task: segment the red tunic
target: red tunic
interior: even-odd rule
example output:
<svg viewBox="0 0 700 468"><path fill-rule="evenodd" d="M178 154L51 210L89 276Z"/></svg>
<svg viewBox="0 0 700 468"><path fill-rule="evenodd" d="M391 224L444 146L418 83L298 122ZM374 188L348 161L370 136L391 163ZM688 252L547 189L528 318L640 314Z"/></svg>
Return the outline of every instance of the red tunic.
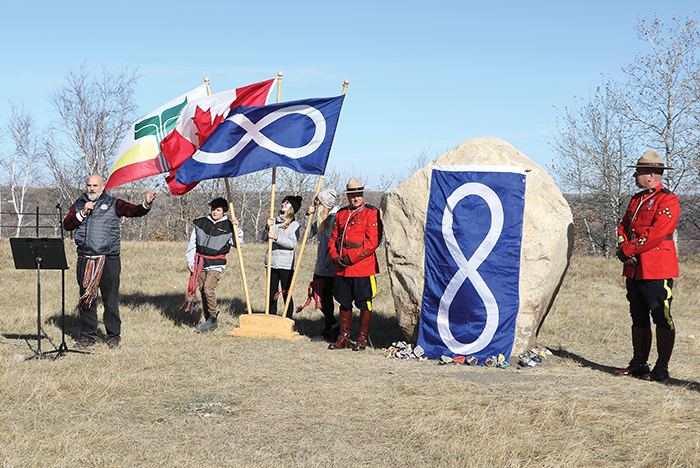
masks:
<svg viewBox="0 0 700 468"><path fill-rule="evenodd" d="M636 256L639 263L634 267L625 264L623 271L625 277L637 279L666 279L678 277L678 262L673 234L676 228L680 213L680 208L677 196L660 184L655 188L638 193L632 197L631 201L618 229L618 246L622 248L625 255L629 257Z"/></svg>
<svg viewBox="0 0 700 468"><path fill-rule="evenodd" d="M382 227L379 212L375 206L364 204L352 212L349 205L338 211L329 244L329 251L332 259L348 255L350 266L343 268L336 266L335 271L337 276L354 277L366 277L377 274L379 270L375 252L381 240Z"/></svg>

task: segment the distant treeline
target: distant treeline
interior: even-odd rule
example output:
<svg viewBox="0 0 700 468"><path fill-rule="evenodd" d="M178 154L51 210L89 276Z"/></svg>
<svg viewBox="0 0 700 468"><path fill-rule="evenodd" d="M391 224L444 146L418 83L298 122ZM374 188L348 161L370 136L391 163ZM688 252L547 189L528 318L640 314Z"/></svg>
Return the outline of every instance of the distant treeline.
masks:
<svg viewBox="0 0 700 468"><path fill-rule="evenodd" d="M199 190L177 197L167 192L160 192L151 213L144 218L122 219L122 235L125 240L156 240L183 241L188 239L192 228L192 219L208 214L208 202L217 195L226 198L226 191ZM579 254L600 255L613 255L615 246L618 220L606 222L600 200L594 196L565 195L573 213L575 228L574 252ZM30 187L27 193L20 237L36 237L36 211L39 207L39 237L57 237L61 236L58 204L64 217L69 211L73 201L59 202L57 189L41 187ZM235 212L243 227L245 242L260 243L259 235L270 212L270 191L256 191L241 192L233 190L231 194ZM681 256L695 256L700 254L700 196L680 195L682 214L678 226L678 249ZM0 236L5 237L17 237L18 218L7 199L8 188L0 185L0 193L3 197L0 218ZM296 193L276 192L275 197L275 213L286 195L301 195L303 199L301 212L297 217L303 226L303 216L313 196L313 192ZM141 203L146 191L126 189L113 189L110 194L134 203ZM365 192L365 199L367 203L379 206L382 192ZM346 204L346 200L341 197L341 206ZM76 198L81 191L76 190Z"/></svg>
<svg viewBox="0 0 700 468"><path fill-rule="evenodd" d="M122 238L126 240L154 240L181 241L188 240L191 233L193 219L209 214L209 201L216 197L228 198L225 190L195 190L183 196L173 196L168 192L160 191L150 214L141 218L122 218ZM61 233L59 213L64 217L71 208L73 200L59 200L59 190L48 187L29 187L25 198L23 216L18 216L7 197L10 189L6 186L0 186L2 201L0 208L0 237L35 237L37 233L37 206L39 213L39 237L60 237ZM236 216L244 229L244 242L261 242L259 234L265 226L265 222L270 214L270 203L271 195L269 190L257 190L244 192L236 191L232 188L231 196ZM300 193L275 192L275 214L280 209L282 199L288 195L302 195L302 207L296 218L303 225L304 214L311 203L314 193L309 191ZM142 203L146 190L126 189L114 188L109 194L133 203ZM381 192L365 192L365 202L378 206L381 198ZM344 197L340 199L341 206L348 203ZM80 195L81 191L75 190L75 199ZM17 227L20 222L22 226L18 233ZM70 237L71 233L66 232L65 236Z"/></svg>
<svg viewBox="0 0 700 468"><path fill-rule="evenodd" d="M575 229L575 237L574 252L580 254L604 255L609 256L615 254L616 240L616 232L620 219L607 221L607 212L601 199L593 195L564 195L571 207L574 219ZM681 214L677 227L677 248L680 256L694 257L700 254L700 196L694 195L679 195ZM623 214L629 201L629 197L623 201Z"/></svg>

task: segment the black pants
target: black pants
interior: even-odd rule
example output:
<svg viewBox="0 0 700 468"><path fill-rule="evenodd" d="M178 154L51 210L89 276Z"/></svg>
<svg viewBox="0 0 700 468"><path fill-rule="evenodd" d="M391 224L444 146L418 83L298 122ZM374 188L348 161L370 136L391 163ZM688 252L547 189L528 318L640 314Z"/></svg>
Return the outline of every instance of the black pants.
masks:
<svg viewBox="0 0 700 468"><path fill-rule="evenodd" d="M270 314L277 314L277 300L274 298L278 291L280 286L283 291L288 291L289 289L294 272L294 270L276 269L272 267L271 272L270 303ZM294 307L293 300L290 299L286 316L292 318ZM282 294L285 302L286 302L288 294L286 292Z"/></svg>
<svg viewBox="0 0 700 468"><path fill-rule="evenodd" d="M333 288L335 276L330 277L324 276L314 275L313 279L323 281L323 287L321 291L321 309L325 319L325 329L329 331L331 327L336 324L336 320L334 314L335 305L333 295Z"/></svg>
<svg viewBox="0 0 700 468"><path fill-rule="evenodd" d="M105 341L109 341L113 338L120 337L121 323L119 312L119 295L121 262L119 256L106 256L105 263L99 286L104 308L103 320L106 332ZM94 341L97 337L98 332L97 301L96 299L89 308L85 309L79 303L80 317L80 326L81 336L87 337ZM77 260L76 273L81 297L85 291L82 285L86 268L87 260L79 256Z"/></svg>
<svg viewBox="0 0 700 468"><path fill-rule="evenodd" d="M334 286L333 293L335 298L340 304L340 310L344 310L348 311L352 310L352 304L354 300L355 305L360 311L365 310L372 311L371 300L376 296L376 284L375 275L366 277L351 277L337 276L334 282Z"/></svg>
<svg viewBox="0 0 700 468"><path fill-rule="evenodd" d="M668 330L674 330L675 326L670 312L672 296L673 279L636 280L631 278L626 278L627 296L630 306L630 314L632 318L634 326L645 329L651 328L650 319L650 315L657 328Z"/></svg>

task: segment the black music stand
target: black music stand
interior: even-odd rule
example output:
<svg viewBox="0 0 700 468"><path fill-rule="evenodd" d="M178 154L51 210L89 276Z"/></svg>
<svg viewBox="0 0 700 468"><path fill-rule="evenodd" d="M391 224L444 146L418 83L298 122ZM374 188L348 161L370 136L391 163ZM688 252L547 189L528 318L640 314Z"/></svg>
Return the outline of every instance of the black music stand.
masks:
<svg viewBox="0 0 700 468"><path fill-rule="evenodd" d="M37 351L30 359L48 358L47 353L42 353L41 346L41 270L64 270L69 269L66 260L64 243L63 239L57 238L11 238L10 242L16 269L37 269ZM69 351L65 343L65 333L63 329L65 324L65 302L64 291L62 291L62 307L63 319L62 334L63 338L60 348L54 352L60 353L55 357L59 356L64 352Z"/></svg>

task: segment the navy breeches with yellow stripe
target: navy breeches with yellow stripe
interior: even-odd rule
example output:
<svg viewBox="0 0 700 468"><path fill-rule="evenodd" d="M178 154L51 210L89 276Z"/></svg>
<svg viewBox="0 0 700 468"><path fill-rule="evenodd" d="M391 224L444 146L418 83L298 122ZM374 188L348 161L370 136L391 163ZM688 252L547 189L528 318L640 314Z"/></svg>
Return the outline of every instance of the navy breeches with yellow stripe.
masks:
<svg viewBox="0 0 700 468"><path fill-rule="evenodd" d="M360 310L372 311L371 300L375 297L377 290L375 276L372 275L367 277L351 277L337 276L334 281L333 286L333 294L335 298L340 304L340 310L352 311L352 303L355 302L355 306Z"/></svg>
<svg viewBox="0 0 700 468"><path fill-rule="evenodd" d="M675 328L670 310L672 299L672 295L673 279L655 279L650 280L626 278L627 296L630 306L630 312L633 322L633 326L645 329L651 329L650 316L657 328L669 330L675 330Z"/></svg>

